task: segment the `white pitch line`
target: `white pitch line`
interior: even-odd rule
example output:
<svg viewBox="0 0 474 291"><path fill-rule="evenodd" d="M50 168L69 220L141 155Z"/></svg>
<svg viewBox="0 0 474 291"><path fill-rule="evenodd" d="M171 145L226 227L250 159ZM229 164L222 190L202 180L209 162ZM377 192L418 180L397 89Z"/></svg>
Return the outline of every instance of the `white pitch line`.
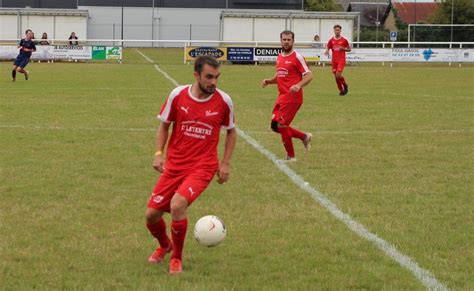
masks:
<svg viewBox="0 0 474 291"><path fill-rule="evenodd" d="M236 128L238 133L244 140L269 159L299 187L310 194L317 202L331 213L335 217L342 222L357 235L375 244L378 248L395 261L408 270L426 287L431 290L447 290L447 287L437 280L429 271L422 268L414 260L398 251L396 247L383 239L372 233L365 227L356 221L349 215L343 212L331 201L324 195L312 187L300 176L285 164L278 161L275 155L264 147L254 139L238 128ZM178 85L177 81L173 79L173 84ZM164 77L172 79L167 73Z"/></svg>
<svg viewBox="0 0 474 291"><path fill-rule="evenodd" d="M137 49L134 50L138 53L149 62L152 63L154 63L154 61L147 56Z"/></svg>

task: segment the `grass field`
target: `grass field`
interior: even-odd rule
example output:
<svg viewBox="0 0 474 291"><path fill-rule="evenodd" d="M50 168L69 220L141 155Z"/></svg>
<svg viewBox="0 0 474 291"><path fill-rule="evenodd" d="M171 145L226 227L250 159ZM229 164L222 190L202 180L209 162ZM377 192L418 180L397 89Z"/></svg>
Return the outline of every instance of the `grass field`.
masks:
<svg viewBox="0 0 474 291"><path fill-rule="evenodd" d="M231 179L224 187L214 182L189 211L190 222L184 256L184 274L171 278L167 273L168 265L150 266L146 261L156 244L143 224L145 205L158 175L152 168L155 130L159 124L155 117L173 85L134 49L125 50L125 64L79 63L30 64L31 78L26 82L20 77L15 84L9 80L11 63L0 63L1 136L0 235L0 290L63 289L254 290L318 290L331 289L416 290L426 288L413 274L386 255L371 242L359 237L296 185L269 160L240 137L233 160ZM312 67L316 78L305 90L305 102L293 125L315 135L312 151L304 155L301 143L295 141L298 162L290 165L291 169L351 217L427 270L443 285L452 290L474 290L474 67L382 66L347 67L345 74L350 87L349 96L339 97L329 67ZM232 96L236 109L237 126L278 157L285 156L279 137L269 130L271 109L276 96L276 88L259 88L260 79L274 75L274 66L224 65L219 87ZM193 224L199 217L212 213L223 218L229 229L223 245L209 249L199 246L192 237ZM140 49L180 84L192 83L192 66L182 64L182 53L177 50Z"/></svg>

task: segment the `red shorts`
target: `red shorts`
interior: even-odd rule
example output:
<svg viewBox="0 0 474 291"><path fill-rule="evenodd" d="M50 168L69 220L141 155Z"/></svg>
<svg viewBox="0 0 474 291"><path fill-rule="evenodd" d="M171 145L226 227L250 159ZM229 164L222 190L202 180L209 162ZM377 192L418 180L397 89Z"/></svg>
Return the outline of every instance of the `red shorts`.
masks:
<svg viewBox="0 0 474 291"><path fill-rule="evenodd" d="M148 208L153 208L158 210L162 210L166 212L170 212L170 202L175 193L179 193L181 196L185 197L189 204L192 204L208 186L212 180L217 170L199 169L188 172L173 172L166 170L162 173L154 188L153 192L147 204Z"/></svg>
<svg viewBox="0 0 474 291"><path fill-rule="evenodd" d="M291 123L302 104L300 103L275 103L272 113L272 119L273 121L277 121L279 124L283 124L289 126Z"/></svg>
<svg viewBox="0 0 474 291"><path fill-rule="evenodd" d="M340 72L342 73L344 69L345 65L345 62L332 62L332 71L333 73Z"/></svg>

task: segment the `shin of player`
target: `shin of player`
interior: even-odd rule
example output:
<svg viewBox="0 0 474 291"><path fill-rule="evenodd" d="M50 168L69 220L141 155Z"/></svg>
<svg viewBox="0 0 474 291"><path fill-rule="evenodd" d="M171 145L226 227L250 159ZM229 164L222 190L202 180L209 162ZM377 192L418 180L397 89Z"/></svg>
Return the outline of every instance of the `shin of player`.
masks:
<svg viewBox="0 0 474 291"><path fill-rule="evenodd" d="M36 47L33 40L33 34L32 30L28 29L25 33L26 34L25 38L21 40L18 46L20 49L20 51L16 59L15 59L12 71L12 81L14 82L16 79L16 73L19 72L25 74L25 80L28 80L28 72L24 69L28 63L31 57L32 53L36 51Z"/></svg>
<svg viewBox="0 0 474 291"><path fill-rule="evenodd" d="M310 83L313 77L312 73L305 60L297 51L293 50L294 38L294 33L291 31L283 31L280 35L282 53L278 54L276 65L276 74L270 79L265 79L261 82L262 88L270 84L277 84L279 94L274 106L272 114L271 129L275 132L281 134L282 141L286 152L286 159L283 161L295 161L295 153L293 145L292 138L296 138L301 140L306 150L309 150L312 134L302 132L295 128L291 127L291 123L303 102L303 87Z"/></svg>
<svg viewBox="0 0 474 291"><path fill-rule="evenodd" d="M169 268L169 274L177 274L182 272L182 257L188 222L186 211L189 206L202 194L217 173L218 184L223 184L229 179L230 161L235 145L237 136L234 124L233 107L231 98L224 92L216 88L218 79L220 75L219 63L211 57L205 56L196 59L194 69L195 82L191 85L179 86L172 91L162 107L159 117L161 122L157 133L155 158L153 167L162 174L156 184L147 205L146 215L146 225L153 237L158 240L159 246L148 259L150 263L160 263L168 253L172 253ZM223 157L219 163L217 148L219 141L219 133L221 128L226 130L226 134ZM171 239L167 233L167 228L163 215L168 211L171 215ZM163 158L163 152L167 143L166 154L166 163ZM171 135L168 140L169 131L173 122Z"/></svg>
<svg viewBox="0 0 474 291"><path fill-rule="evenodd" d="M342 74L345 66L346 58L346 52L350 52L351 48L348 41L341 34L342 27L337 23L334 27L334 36L329 40L324 54L328 55L330 49L332 52L332 71L335 76L336 83L340 93L340 95L346 95L348 92L348 86Z"/></svg>

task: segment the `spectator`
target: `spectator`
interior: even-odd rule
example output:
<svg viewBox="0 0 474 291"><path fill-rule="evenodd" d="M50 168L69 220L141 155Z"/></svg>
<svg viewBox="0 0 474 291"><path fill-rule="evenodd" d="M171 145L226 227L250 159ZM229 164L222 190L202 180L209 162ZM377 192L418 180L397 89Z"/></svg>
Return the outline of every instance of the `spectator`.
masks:
<svg viewBox="0 0 474 291"><path fill-rule="evenodd" d="M67 39L71 40L69 42L70 45L78 45L78 40L77 42L78 37L77 37L75 32L72 32L69 38ZM72 41L72 40L76 40L77 41Z"/></svg>
<svg viewBox="0 0 474 291"><path fill-rule="evenodd" d="M312 47L315 48L324 48L324 45L321 43L319 35L315 34L317 35L314 35Z"/></svg>
<svg viewBox="0 0 474 291"><path fill-rule="evenodd" d="M41 45L48 45L50 44L48 40L48 36L46 32L45 31L42 35L41 41L38 43Z"/></svg>

